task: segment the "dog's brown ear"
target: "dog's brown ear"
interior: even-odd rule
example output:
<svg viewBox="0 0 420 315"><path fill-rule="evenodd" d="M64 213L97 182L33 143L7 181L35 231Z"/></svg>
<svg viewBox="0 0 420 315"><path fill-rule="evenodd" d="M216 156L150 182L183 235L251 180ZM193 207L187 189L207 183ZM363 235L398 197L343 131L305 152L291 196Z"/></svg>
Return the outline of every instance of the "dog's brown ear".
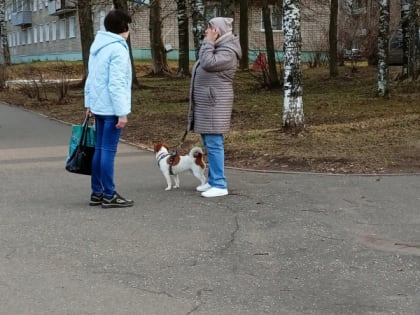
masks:
<svg viewBox="0 0 420 315"><path fill-rule="evenodd" d="M157 143L155 144L154 145L154 152L156 153L157 152L161 149L162 145L163 144Z"/></svg>

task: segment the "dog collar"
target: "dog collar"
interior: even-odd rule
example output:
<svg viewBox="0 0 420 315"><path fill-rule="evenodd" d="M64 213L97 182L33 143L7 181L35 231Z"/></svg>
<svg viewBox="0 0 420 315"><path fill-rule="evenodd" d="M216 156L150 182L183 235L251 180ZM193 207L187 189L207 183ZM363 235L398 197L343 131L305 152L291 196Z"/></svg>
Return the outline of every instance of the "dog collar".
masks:
<svg viewBox="0 0 420 315"><path fill-rule="evenodd" d="M175 156L176 156L176 151L172 153L161 153L157 158L157 163L159 167L160 165L160 161L165 158L165 157L170 156L169 160L168 161L169 167L169 171L170 175L174 175L172 168Z"/></svg>
<svg viewBox="0 0 420 315"><path fill-rule="evenodd" d="M163 153L165 152L161 153L162 154L158 155L157 160L158 165L159 165L161 160L166 157L170 155L167 153Z"/></svg>

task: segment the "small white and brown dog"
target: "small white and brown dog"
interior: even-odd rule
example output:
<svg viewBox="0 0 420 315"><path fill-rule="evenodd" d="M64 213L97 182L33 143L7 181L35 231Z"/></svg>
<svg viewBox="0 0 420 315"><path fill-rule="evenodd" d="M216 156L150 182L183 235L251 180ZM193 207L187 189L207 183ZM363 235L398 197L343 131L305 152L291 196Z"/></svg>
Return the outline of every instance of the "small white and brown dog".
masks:
<svg viewBox="0 0 420 315"><path fill-rule="evenodd" d="M193 175L200 181L200 185L204 185L206 182L205 171L206 165L203 159L203 150L199 147L193 147L190 151L188 155L181 155L177 152L170 154L168 147L164 144L154 144L154 150L158 166L162 172L166 180L167 184L166 190L170 190L173 188L179 188L179 174L188 170L192 171ZM172 186L172 176L174 180L174 186Z"/></svg>

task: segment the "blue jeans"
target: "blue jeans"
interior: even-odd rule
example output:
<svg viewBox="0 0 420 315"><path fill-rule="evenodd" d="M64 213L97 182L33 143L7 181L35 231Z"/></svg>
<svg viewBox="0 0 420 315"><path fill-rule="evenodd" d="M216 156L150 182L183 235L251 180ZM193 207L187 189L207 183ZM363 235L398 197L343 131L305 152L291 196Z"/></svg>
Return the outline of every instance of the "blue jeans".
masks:
<svg viewBox="0 0 420 315"><path fill-rule="evenodd" d="M208 182L211 187L226 189L227 188L227 184L224 172L224 138L223 134L201 134L202 140L207 152L208 166Z"/></svg>
<svg viewBox="0 0 420 315"><path fill-rule="evenodd" d="M107 198L112 198L115 192L114 175L114 162L117 151L117 148L121 133L121 129L117 129L115 126L118 121L118 116L107 116L95 115L95 128L96 140L95 151L92 163L91 188L93 194L98 195L102 194Z"/></svg>

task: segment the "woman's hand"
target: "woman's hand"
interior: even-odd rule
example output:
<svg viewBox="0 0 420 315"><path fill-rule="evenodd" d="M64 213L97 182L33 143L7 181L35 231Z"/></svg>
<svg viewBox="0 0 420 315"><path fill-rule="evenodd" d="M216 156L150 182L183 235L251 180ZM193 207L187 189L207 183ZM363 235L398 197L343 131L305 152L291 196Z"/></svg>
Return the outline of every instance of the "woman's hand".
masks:
<svg viewBox="0 0 420 315"><path fill-rule="evenodd" d="M215 42L216 40L219 36L218 32L214 28L208 27L205 32L205 38L210 41Z"/></svg>
<svg viewBox="0 0 420 315"><path fill-rule="evenodd" d="M118 122L115 127L118 129L121 129L125 127L128 122L127 116L120 116L122 117L118 117Z"/></svg>

